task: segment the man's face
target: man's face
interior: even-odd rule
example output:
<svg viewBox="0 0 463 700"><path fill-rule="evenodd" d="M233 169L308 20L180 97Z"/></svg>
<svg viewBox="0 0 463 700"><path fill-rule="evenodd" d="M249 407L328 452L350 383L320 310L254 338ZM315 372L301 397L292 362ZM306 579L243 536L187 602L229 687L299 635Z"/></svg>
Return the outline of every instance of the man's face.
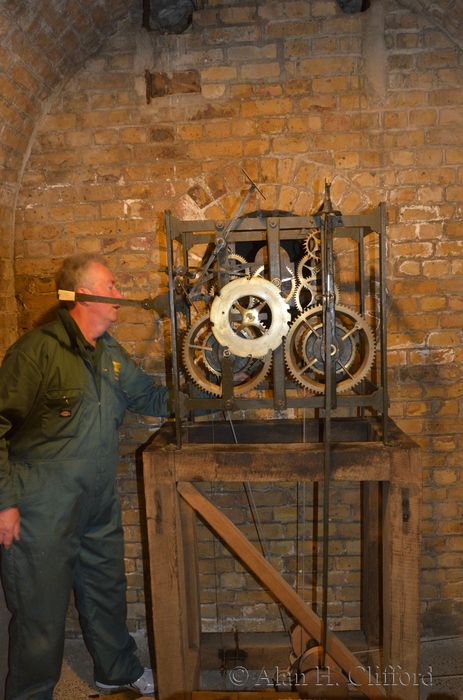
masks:
<svg viewBox="0 0 463 700"><path fill-rule="evenodd" d="M85 286L79 287L79 291L99 296L112 297L119 299L123 298L122 294L117 288L113 274L105 265L97 262L92 262L89 266L87 277L85 282ZM86 302L88 305L88 314L91 320L106 330L113 323L117 320L117 315L119 306L116 302L114 305L110 304L95 302Z"/></svg>

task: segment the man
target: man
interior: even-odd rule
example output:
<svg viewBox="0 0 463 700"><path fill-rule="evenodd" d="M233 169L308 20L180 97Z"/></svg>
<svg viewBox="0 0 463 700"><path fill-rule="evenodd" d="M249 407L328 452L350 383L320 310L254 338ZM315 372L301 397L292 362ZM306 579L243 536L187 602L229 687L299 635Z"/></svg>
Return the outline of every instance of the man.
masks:
<svg viewBox="0 0 463 700"><path fill-rule="evenodd" d="M118 454L118 429L127 410L154 416L169 416L167 387L156 387L106 331L117 318L121 295L104 260L92 254L79 254L65 260L56 277L57 288L114 298L114 304L91 302L67 303L68 307L59 310L55 321L27 333L8 350L0 371L0 543L2 547L2 575L8 607L11 613L9 670L5 700L50 699L61 672L66 614L73 586L86 644L93 658L95 682L100 689L128 687L145 696L154 692L152 670L143 668L134 653L136 646L126 627L126 583L124 567L124 547L120 503L115 488Z"/></svg>

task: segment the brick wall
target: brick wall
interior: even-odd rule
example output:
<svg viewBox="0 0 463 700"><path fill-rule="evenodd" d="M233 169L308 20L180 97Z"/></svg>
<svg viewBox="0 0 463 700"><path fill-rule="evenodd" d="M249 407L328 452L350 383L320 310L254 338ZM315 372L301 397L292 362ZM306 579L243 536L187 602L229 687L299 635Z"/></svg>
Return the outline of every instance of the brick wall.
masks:
<svg viewBox="0 0 463 700"><path fill-rule="evenodd" d="M335 2L210 2L195 16L192 31L179 37L147 35L131 25L119 33L65 85L37 133L23 177L16 212L15 237L16 291L20 306L19 325L22 332L44 318L54 303L52 274L64 256L79 250L103 251L128 297L152 295L166 283L163 211L168 208L181 218L222 218L233 213L243 192L242 167L260 184L267 198L265 205L304 214L319 204L325 177L331 176L334 204L345 213L362 212L385 200L389 214L388 273L391 415L424 449L425 502L423 528L423 624L426 631L450 633L461 629L463 561L462 516L463 490L460 468L462 351L461 347L463 245L461 233L463 144L462 51L445 33L395 2L377 3L364 15L342 15ZM274 629L281 625L276 607L234 560L220 551L203 529L201 545L205 628L230 629L239 606L243 628ZM357 489L347 485L333 494L330 612L335 628L354 628L360 625L360 498ZM143 547L138 515L138 464L133 461L134 451L160 422L129 417L121 432L120 487L124 504L131 627L144 627L143 578ZM272 557L288 579L294 581L300 534L296 535L296 486L288 484L256 492ZM122 310L115 334L141 366L163 382L164 352L168 352L168 326L144 311ZM144 74L146 69L174 80L176 73L195 70L202 92L167 94L147 101ZM251 527L242 492L223 484L216 497L248 531ZM219 616L213 586L220 577ZM307 506L311 519L314 494L307 489ZM348 274L340 298L349 303ZM307 567L312 567L312 547L308 544ZM257 198L249 202L249 211L260 206ZM344 250L339 263L349 260L349 250Z"/></svg>
<svg viewBox="0 0 463 700"><path fill-rule="evenodd" d="M60 84L66 81L99 46L114 29L126 9L124 0L112 0L108 2L97 0L74 0L58 4L53 0L37 0L26 5L22 0L3 0L0 4L0 180L1 185L0 208L0 278L2 282L0 290L0 357L17 337L17 327L13 259L14 213L17 194L29 148L33 142L35 129L44 113L48 110L51 97ZM111 12L106 8L106 4L111 4Z"/></svg>

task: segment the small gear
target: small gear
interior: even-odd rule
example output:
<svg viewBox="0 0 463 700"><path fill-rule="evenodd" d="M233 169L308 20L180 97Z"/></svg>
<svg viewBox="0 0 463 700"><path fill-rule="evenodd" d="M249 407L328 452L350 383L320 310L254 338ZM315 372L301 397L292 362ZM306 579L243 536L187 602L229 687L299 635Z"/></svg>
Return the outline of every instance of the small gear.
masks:
<svg viewBox="0 0 463 700"><path fill-rule="evenodd" d="M375 352L375 344L371 329L361 316L347 307L339 305L335 308L335 336L332 340L331 349L332 360L335 366L336 382L336 389L338 393L344 392L358 384L366 375L372 366ZM285 340L285 358L290 374L301 385L317 393L323 393L325 389L325 373L324 369L325 355L323 344L323 306L310 308L296 318Z"/></svg>
<svg viewBox="0 0 463 700"><path fill-rule="evenodd" d="M308 288L315 282L317 278L317 274L320 270L322 266L318 265L314 266L314 259L308 255L304 255L299 262L297 266L297 275L301 284Z"/></svg>
<svg viewBox="0 0 463 700"><path fill-rule="evenodd" d="M242 278L249 274L250 270L248 261L241 255L233 253L227 248L227 256L229 264L226 270L230 277L231 278ZM215 267L211 269L211 273L207 277L208 282L209 280L208 294L212 296L216 294L217 290L216 286L217 278L217 268L215 263ZM230 264L230 261L232 261L237 264Z"/></svg>
<svg viewBox="0 0 463 700"><path fill-rule="evenodd" d="M290 267L286 265L286 269L289 274L288 278L282 278L281 290L282 294L285 294L286 288L290 287L285 296L283 297L286 304L290 304L294 297L296 289L296 279Z"/></svg>
<svg viewBox="0 0 463 700"><path fill-rule="evenodd" d="M318 252L320 249L320 230L318 229L309 233L307 230L301 232L307 234L303 244L307 256L312 257L310 258L320 259L320 256Z"/></svg>
<svg viewBox="0 0 463 700"><path fill-rule="evenodd" d="M317 283L307 286L301 284L297 285L295 293L295 304L299 311L303 312L308 308L317 304L321 298L321 288L320 290L321 282L317 287ZM338 305L340 300L340 294L338 285L335 282L334 286L335 304Z"/></svg>
<svg viewBox="0 0 463 700"><path fill-rule="evenodd" d="M296 286L295 297L295 304L298 310L302 312L310 306L315 305L317 301L316 297L317 293L316 285L312 285L306 286L300 283Z"/></svg>

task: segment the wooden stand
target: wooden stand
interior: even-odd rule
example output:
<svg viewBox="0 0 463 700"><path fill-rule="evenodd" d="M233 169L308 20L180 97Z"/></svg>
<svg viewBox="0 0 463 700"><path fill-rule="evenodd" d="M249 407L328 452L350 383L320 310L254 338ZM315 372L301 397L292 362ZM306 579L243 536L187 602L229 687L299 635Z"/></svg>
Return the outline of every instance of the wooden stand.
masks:
<svg viewBox="0 0 463 700"><path fill-rule="evenodd" d="M323 477L324 444L320 442L321 421L309 420L303 430L300 421L235 422L237 445L228 424L215 424L212 445L211 424L200 423L184 428L184 443L181 450L175 449L172 425L164 425L144 453L144 472L150 557L154 629L159 700L190 697L200 690L201 656L201 629L195 525L197 512L305 630L318 641L321 637L321 620L233 524L210 501L193 482L321 481ZM381 442L380 423L373 419L337 419L333 421L332 481L363 482L365 506L364 567L364 629L371 644L381 638L383 651L381 669L364 667L334 633L328 633L327 651L369 699L392 698L419 700L420 533L422 490L421 458L419 447L391 422L388 446ZM380 550L377 532L382 532L382 567L378 557ZM216 693L201 692L201 696L214 697ZM382 495L378 488L378 482L383 484ZM222 698L233 693L219 693ZM377 510L382 501L382 514Z"/></svg>

